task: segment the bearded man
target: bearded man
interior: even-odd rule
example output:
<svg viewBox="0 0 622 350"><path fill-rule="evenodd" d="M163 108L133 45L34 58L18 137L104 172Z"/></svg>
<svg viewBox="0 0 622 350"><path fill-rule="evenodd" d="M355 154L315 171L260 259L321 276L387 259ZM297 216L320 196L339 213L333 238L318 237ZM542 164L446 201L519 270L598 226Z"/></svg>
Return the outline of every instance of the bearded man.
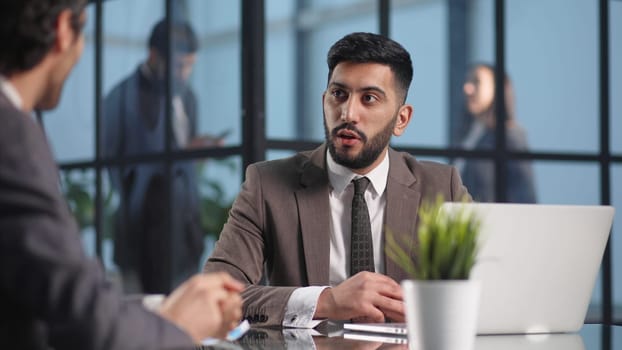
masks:
<svg viewBox="0 0 622 350"><path fill-rule="evenodd" d="M368 33L352 33L337 41L328 52L328 83L322 99L326 142L314 150L300 153L289 158L253 164L246 169L246 179L230 213L213 253L205 265L205 272L225 271L248 285L242 293L244 318L260 326L312 327L320 320L326 319L365 322L404 321L403 295L399 282L408 276L384 255L385 228L409 236L412 242L416 241L417 213L422 200L435 199L439 194L449 201L457 201L470 198L455 168L437 163L419 161L409 154L397 152L389 147L390 137L403 135L413 113L413 107L405 102L413 73L410 55L401 45L384 36ZM263 276L269 285L260 285Z"/></svg>

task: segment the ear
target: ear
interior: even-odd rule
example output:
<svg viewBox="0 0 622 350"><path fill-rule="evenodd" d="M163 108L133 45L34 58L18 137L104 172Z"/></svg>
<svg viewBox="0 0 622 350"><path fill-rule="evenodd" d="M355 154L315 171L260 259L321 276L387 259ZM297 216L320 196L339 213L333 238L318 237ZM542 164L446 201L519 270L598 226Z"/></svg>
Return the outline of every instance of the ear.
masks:
<svg viewBox="0 0 622 350"><path fill-rule="evenodd" d="M409 123L412 117L414 110L413 105L405 104L400 107L398 111L396 123L394 127L393 134L395 136L401 136L405 130Z"/></svg>
<svg viewBox="0 0 622 350"><path fill-rule="evenodd" d="M57 18L56 29L56 38L55 47L58 51L63 52L69 49L75 40L76 32L75 34L71 25L72 11L68 9L64 9L66 10L61 11Z"/></svg>

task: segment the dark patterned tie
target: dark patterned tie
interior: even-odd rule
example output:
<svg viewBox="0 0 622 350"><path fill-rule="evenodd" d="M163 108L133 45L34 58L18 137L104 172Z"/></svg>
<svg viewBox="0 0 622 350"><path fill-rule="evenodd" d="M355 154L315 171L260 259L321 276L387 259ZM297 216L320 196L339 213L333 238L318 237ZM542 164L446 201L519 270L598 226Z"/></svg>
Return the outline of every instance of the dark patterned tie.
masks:
<svg viewBox="0 0 622 350"><path fill-rule="evenodd" d="M374 266L372 237L370 219L367 205L364 196L365 191L369 184L369 179L364 177L352 181L354 184L354 194L352 203L351 226L351 258L350 277L361 271L375 271Z"/></svg>

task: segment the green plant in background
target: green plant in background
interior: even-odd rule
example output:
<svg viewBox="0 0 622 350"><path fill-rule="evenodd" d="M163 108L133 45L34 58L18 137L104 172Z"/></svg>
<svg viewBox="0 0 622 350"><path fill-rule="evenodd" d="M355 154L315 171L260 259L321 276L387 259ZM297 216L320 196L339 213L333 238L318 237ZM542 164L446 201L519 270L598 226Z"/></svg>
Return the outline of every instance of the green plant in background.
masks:
<svg viewBox="0 0 622 350"><path fill-rule="evenodd" d="M95 205L94 194L88 190L93 187L94 180L85 169L67 171L63 177L63 190L65 198L74 217L81 231L86 228L94 225ZM104 223L104 238L112 238L112 234L113 226L110 224L114 218L115 209L112 203L113 192L110 188L105 196L103 205Z"/></svg>
<svg viewBox="0 0 622 350"><path fill-rule="evenodd" d="M467 280L475 263L478 247L478 237L480 229L480 220L474 214L463 209L459 209L454 211L442 210L443 198L439 196L435 202L423 202L418 213L419 220L418 241L413 248L413 256L409 255L408 250L403 247L409 244L410 240L407 236L397 236L387 228L386 255L391 259L414 279L423 280Z"/></svg>
<svg viewBox="0 0 622 350"><path fill-rule="evenodd" d="M63 188L65 197L71 211L81 230L89 226L92 226L94 222L94 202L93 197L89 191L88 192L89 184L93 183L92 179L89 179L88 174L83 170L78 172L81 176L76 177L74 171L67 171L63 177Z"/></svg>
<svg viewBox="0 0 622 350"><path fill-rule="evenodd" d="M201 164L198 169L200 181L201 205L200 216L201 226L206 235L218 238L224 224L228 218L229 212L232 206L233 201L227 198L222 183L215 179L211 179L203 175L203 168L204 164ZM221 166L225 166L231 173L235 173L236 167L236 163L231 160L223 159L210 159L209 163L212 165L215 163Z"/></svg>
<svg viewBox="0 0 622 350"><path fill-rule="evenodd" d="M200 183L199 189L200 193L200 218L201 226L205 234L217 238L228 217L229 211L232 205L232 200L227 199L222 183L216 179L210 179L203 175L203 163L198 168ZM65 172L62 178L63 184L63 191L71 212L75 218L81 231L86 228L94 225L95 205L94 194L92 190L94 186L94 180L91 173L84 170L75 170ZM110 187L104 197L103 210L103 237L112 239L115 226L115 217L118 207L114 203L114 192ZM235 174L236 166L235 162L227 160L210 159L210 165L218 164L225 167Z"/></svg>

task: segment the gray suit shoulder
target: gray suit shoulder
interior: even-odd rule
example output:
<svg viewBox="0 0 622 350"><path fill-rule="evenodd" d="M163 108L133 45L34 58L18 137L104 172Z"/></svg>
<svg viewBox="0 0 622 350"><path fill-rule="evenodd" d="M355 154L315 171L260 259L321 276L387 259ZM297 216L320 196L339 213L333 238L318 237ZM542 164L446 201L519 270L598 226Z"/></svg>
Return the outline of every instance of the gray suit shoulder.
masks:
<svg viewBox="0 0 622 350"><path fill-rule="evenodd" d="M454 167L450 165L434 161L424 160L420 160L416 159L416 157L409 153L400 151L396 151L400 157L399 158L403 160L408 168L414 173L421 172L434 174L445 173L450 173Z"/></svg>
<svg viewBox="0 0 622 350"><path fill-rule="evenodd" d="M402 161L407 170L416 179L409 185L417 189L427 197L433 199L437 194L441 194L447 200L461 200L465 198L468 200L471 198L463 184L457 169L453 166L433 161L422 160L418 160L410 154L405 152L398 152L392 157L392 161L397 160ZM398 176L407 177L406 171L400 171ZM400 168L400 166L392 163L391 168ZM400 181L408 182L407 180L401 179Z"/></svg>
<svg viewBox="0 0 622 350"><path fill-rule="evenodd" d="M447 173L451 173L453 169L454 171L454 166L433 161L429 161L423 160L422 161L418 161L418 162L423 169L427 172L434 173L440 173L438 172Z"/></svg>
<svg viewBox="0 0 622 350"><path fill-rule="evenodd" d="M325 168L319 166L312 161L312 156L315 152L319 152L319 148L315 150L300 152L288 157L272 160L263 161L255 163L249 166L249 168L255 168L260 175L262 181L273 179L279 179L279 181L288 179L297 180L303 171L315 170L323 172Z"/></svg>

